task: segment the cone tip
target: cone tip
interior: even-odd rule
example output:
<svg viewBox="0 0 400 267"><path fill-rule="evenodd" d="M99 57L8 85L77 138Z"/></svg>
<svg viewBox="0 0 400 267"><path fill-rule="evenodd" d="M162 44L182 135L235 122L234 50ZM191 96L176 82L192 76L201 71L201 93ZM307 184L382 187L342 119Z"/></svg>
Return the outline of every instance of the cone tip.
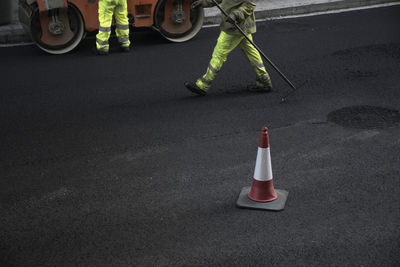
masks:
<svg viewBox="0 0 400 267"><path fill-rule="evenodd" d="M262 132L260 136L259 143L259 147L262 148L268 148L269 146L269 142L268 129L265 125L262 129Z"/></svg>

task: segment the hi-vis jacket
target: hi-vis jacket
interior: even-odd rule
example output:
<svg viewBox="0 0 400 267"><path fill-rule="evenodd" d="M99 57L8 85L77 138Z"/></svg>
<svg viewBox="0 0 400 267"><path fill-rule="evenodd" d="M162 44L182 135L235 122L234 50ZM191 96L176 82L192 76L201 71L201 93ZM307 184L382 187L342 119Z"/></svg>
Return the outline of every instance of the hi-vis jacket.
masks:
<svg viewBox="0 0 400 267"><path fill-rule="evenodd" d="M216 0L216 1L227 14L231 14L232 13L236 16L236 20L239 27L247 34L252 34L256 32L256 27L254 11L256 4L248 0ZM221 26L221 30L229 34L240 35L240 33L235 27L235 26L226 21L226 16L223 14L221 14L222 18ZM216 6L212 0L202 0L202 7L211 7Z"/></svg>

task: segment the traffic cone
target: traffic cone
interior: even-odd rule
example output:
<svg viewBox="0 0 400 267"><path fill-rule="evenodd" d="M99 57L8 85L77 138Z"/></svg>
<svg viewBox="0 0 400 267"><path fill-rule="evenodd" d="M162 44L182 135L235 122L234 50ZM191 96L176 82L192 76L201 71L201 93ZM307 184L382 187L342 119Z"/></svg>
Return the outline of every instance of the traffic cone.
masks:
<svg viewBox="0 0 400 267"><path fill-rule="evenodd" d="M270 151L268 129L267 127L263 127L260 137L256 163L251 187L244 187L241 192L237 201L237 206L243 208L248 208L270 210L274 210L276 211L283 210L288 196L288 192L284 190L274 189L274 186L272 172Z"/></svg>

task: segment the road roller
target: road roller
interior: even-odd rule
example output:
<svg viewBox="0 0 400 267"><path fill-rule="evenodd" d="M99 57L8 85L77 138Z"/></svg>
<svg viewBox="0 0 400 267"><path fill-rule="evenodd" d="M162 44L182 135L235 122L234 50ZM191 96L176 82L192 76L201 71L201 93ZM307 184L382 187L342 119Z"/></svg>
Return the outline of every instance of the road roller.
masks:
<svg viewBox="0 0 400 267"><path fill-rule="evenodd" d="M98 0L19 0L19 20L31 37L34 43L41 49L52 54L64 54L74 49L85 37L86 33L97 31L99 27L98 12ZM149 27L154 29L167 39L173 42L182 42L187 41L194 37L200 30L202 26L204 18L204 12L202 8L191 9L190 7L192 0L127 0L129 22L132 27Z"/></svg>

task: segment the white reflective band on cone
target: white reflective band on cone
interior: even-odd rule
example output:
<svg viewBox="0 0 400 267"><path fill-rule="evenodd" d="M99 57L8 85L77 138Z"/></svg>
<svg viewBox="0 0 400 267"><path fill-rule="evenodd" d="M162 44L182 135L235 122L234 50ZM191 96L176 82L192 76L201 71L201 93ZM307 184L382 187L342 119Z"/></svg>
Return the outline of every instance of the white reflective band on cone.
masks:
<svg viewBox="0 0 400 267"><path fill-rule="evenodd" d="M258 149L256 163L253 179L260 181L265 181L272 180L272 168L271 163L270 148L261 148L259 147Z"/></svg>

